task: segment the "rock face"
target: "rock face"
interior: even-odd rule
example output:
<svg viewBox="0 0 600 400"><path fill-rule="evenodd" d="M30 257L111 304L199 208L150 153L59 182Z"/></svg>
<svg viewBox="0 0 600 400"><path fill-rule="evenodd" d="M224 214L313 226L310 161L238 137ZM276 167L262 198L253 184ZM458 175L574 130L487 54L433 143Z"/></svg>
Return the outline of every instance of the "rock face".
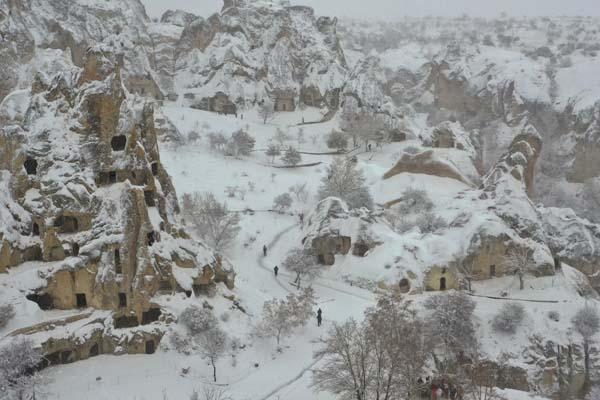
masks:
<svg viewBox="0 0 600 400"><path fill-rule="evenodd" d="M600 226L589 221L578 217L572 209L547 208L539 207L538 212L543 222L546 235L546 240L556 258L558 263L565 263L577 269L586 275L596 290L600 290Z"/></svg>
<svg viewBox="0 0 600 400"><path fill-rule="evenodd" d="M200 17L186 26L177 45L177 72L180 85L189 95L193 94L196 100L206 103L219 92L224 93L230 101L239 107L245 104L254 104L270 97L275 104L285 104L283 111L291 111L292 107L287 106L303 101L307 105L337 107L337 99L332 99L332 94L339 92L346 72L346 62L336 32L337 19L317 18L310 7L290 6L280 2L263 1L257 2L236 1L226 3L221 14L216 14L206 19Z"/></svg>
<svg viewBox="0 0 600 400"><path fill-rule="evenodd" d="M416 154L412 154L404 153L394 167L384 174L383 178L388 179L399 174L404 173L425 174L454 179L464 183L472 187L473 184L470 179L463 175L460 170L450 163L436 156L435 150L427 150Z"/></svg>
<svg viewBox="0 0 600 400"><path fill-rule="evenodd" d="M0 0L0 60L1 66L0 101L13 90L29 85L30 79L47 60L45 50L55 49L64 51L75 65L82 66L85 60L87 48L99 42L110 48L112 52L123 55L124 72L123 81L129 90L162 99L163 91L157 85L160 81L155 73L153 52L154 44L148 30L149 21L143 5L139 0L96 3L78 0L40 0L22 1Z"/></svg>
<svg viewBox="0 0 600 400"><path fill-rule="evenodd" d="M170 179L160 162L152 106L127 93L121 79L121 59L100 46L88 50L82 69L73 66L51 81L38 75L32 89L32 97L23 126L3 126L0 133L0 166L5 169L0 176L0 183L4 189L0 209L2 214L0 260L0 270L17 266L26 261L35 261L38 280L24 285L30 290L30 298L44 308L72 309L89 307L112 311L116 329L152 322L161 314L151 300L156 293L183 290L208 291L217 281L233 287L234 273L227 261L215 256L209 249L190 239L173 218L178 211L176 194Z"/></svg>
<svg viewBox="0 0 600 400"><path fill-rule="evenodd" d="M589 179L600 176L600 101L594 106L593 119L589 126L583 135L579 138L574 150L574 159L571 170L566 174L569 181L581 183Z"/></svg>
<svg viewBox="0 0 600 400"><path fill-rule="evenodd" d="M334 265L336 255L347 255L353 248L353 255L364 256L371 245L366 243L360 228L373 221L367 209L349 210L348 206L339 198L330 197L319 202L313 212L309 214L303 226L303 236L302 243L306 249L311 251L317 258L319 263L323 265Z"/></svg>

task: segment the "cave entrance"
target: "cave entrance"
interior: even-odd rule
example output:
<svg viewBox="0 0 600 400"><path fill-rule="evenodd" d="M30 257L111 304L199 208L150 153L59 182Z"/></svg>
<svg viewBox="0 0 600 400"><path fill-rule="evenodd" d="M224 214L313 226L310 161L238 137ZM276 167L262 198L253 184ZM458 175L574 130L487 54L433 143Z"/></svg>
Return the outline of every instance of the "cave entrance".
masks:
<svg viewBox="0 0 600 400"><path fill-rule="evenodd" d="M441 277L440 280L440 290L442 291L446 290L446 279L445 277Z"/></svg>
<svg viewBox="0 0 600 400"><path fill-rule="evenodd" d="M157 162L153 162L152 164L151 162L151 169L152 173L154 176L158 175L158 164Z"/></svg>
<svg viewBox="0 0 600 400"><path fill-rule="evenodd" d="M138 320L136 316L122 316L114 319L114 326L116 329L125 328L130 328L135 327L139 325Z"/></svg>
<svg viewBox="0 0 600 400"><path fill-rule="evenodd" d="M151 308L147 311L142 313L142 325L146 325L156 321L160 318L161 312L160 308Z"/></svg>
<svg viewBox="0 0 600 400"><path fill-rule="evenodd" d="M155 351L155 345L154 341L150 340L145 342L145 353L148 354L153 354Z"/></svg>
<svg viewBox="0 0 600 400"><path fill-rule="evenodd" d="M399 284L399 288L401 293L408 293L410 290L410 283L408 279L406 278L404 278L400 280Z"/></svg>
<svg viewBox="0 0 600 400"><path fill-rule="evenodd" d="M153 207L155 206L154 193L153 191L144 191L144 196L146 205L149 207Z"/></svg>
<svg viewBox="0 0 600 400"><path fill-rule="evenodd" d="M89 353L89 357L99 356L99 346L96 342L90 349Z"/></svg>
<svg viewBox="0 0 600 400"><path fill-rule="evenodd" d="M80 247L77 242L76 244L75 242L73 243L72 244L72 255L74 256L78 256L79 254Z"/></svg>
<svg viewBox="0 0 600 400"><path fill-rule="evenodd" d="M126 293L120 293L118 294L119 302L119 307L123 308L127 307L127 298Z"/></svg>
<svg viewBox="0 0 600 400"><path fill-rule="evenodd" d="M156 241L155 232L153 231L147 233L147 242L148 246L152 246L155 242Z"/></svg>
<svg viewBox="0 0 600 400"><path fill-rule="evenodd" d="M72 355L72 351L70 350L65 350L60 353L60 359L62 364L66 364L71 363L73 362Z"/></svg>
<svg viewBox="0 0 600 400"><path fill-rule="evenodd" d="M77 308L87 308L87 302L86 295L83 293L77 293L76 296L76 300Z"/></svg>
<svg viewBox="0 0 600 400"><path fill-rule="evenodd" d="M26 298L31 301L35 302L39 306L41 310L50 310L54 308L53 305L53 301L52 297L48 294L46 293L40 294L32 293L34 294L30 294L26 295Z"/></svg>
<svg viewBox="0 0 600 400"><path fill-rule="evenodd" d="M490 265L490 277L496 277L496 265Z"/></svg>
<svg viewBox="0 0 600 400"><path fill-rule="evenodd" d="M554 257L554 264L555 270L560 270L561 268L561 261L559 257Z"/></svg>
<svg viewBox="0 0 600 400"><path fill-rule="evenodd" d="M110 171L108 174L108 182L112 184L117 182L117 175L116 171Z"/></svg>
<svg viewBox="0 0 600 400"><path fill-rule="evenodd" d="M111 147L113 151L120 151L124 150L126 146L127 140L125 135L116 135L118 136L114 136L111 140Z"/></svg>
<svg viewBox="0 0 600 400"><path fill-rule="evenodd" d="M70 216L60 216L55 220L54 225L55 227L60 228L62 233L75 233L79 230L78 221L76 217Z"/></svg>
<svg viewBox="0 0 600 400"><path fill-rule="evenodd" d="M39 236L40 234L40 229L38 223L33 223L32 228L32 235L35 236Z"/></svg>
<svg viewBox="0 0 600 400"><path fill-rule="evenodd" d="M35 175L37 172L38 163L37 162L34 158L29 157L25 160L24 165L24 167L28 175Z"/></svg>
<svg viewBox="0 0 600 400"><path fill-rule="evenodd" d="M122 268L120 254L120 250L115 248L114 253L115 269L117 274L121 274L122 272Z"/></svg>

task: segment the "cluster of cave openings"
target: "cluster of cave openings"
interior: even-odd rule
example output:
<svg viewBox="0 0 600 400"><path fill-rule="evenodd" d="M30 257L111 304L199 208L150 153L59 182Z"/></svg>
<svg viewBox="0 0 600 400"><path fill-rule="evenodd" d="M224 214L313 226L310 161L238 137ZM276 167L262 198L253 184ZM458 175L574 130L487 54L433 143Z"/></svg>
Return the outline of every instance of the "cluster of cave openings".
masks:
<svg viewBox="0 0 600 400"><path fill-rule="evenodd" d="M121 151L125 149L127 142L126 136L124 135L116 135L118 136L114 136L111 140L111 147L113 151Z"/></svg>
<svg viewBox="0 0 600 400"><path fill-rule="evenodd" d="M35 159L31 157L27 157L27 158L24 163L24 167L28 175L35 175L37 172L38 163Z"/></svg>

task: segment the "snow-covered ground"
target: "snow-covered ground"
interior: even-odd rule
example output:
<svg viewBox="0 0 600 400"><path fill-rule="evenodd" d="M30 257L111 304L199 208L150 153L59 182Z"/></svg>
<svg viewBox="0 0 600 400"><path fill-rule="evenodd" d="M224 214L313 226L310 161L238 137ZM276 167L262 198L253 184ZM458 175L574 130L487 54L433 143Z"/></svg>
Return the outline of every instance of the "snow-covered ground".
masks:
<svg viewBox="0 0 600 400"><path fill-rule="evenodd" d="M322 162L318 166L295 169L277 169L270 165L262 151L278 128L289 130L293 139L303 112L281 114L265 125L253 111L245 113L244 120L183 108L171 103L162 109L182 133L199 130L203 137L194 145L179 147L169 144L160 145L162 161L173 179L178 194L210 191L234 209L253 209L255 213L242 215L242 230L235 244L227 253L237 271L236 288L230 291L220 285L215 298L187 297L183 294L159 297L157 301L166 309L176 315L190 304L201 304L206 300L215 307L215 315L222 318L222 327L244 348L221 359L217 366L218 384L239 400L285 399L290 400L334 400L329 393L315 393L311 387L311 368L320 361L313 359L316 343L333 323L352 318L360 319L365 309L373 304L377 294L350 284L353 277L371 276L376 280L386 257L386 246L371 256L360 259L351 255L340 257L333 267L324 267L324 274L312 283L325 319L320 329L313 320L283 341L283 352L277 352L275 341L253 337L252 331L259 318L263 302L274 297L280 298L295 290L290 274L283 270L275 277L271 269L280 263L290 249L300 246L301 233L297 215L269 213L274 195L285 192L295 183L307 183L312 197L305 203L295 202L291 211L296 214L310 210L317 202L315 193L331 155L303 155L303 162ZM51 383L48 389L50 399L146 399L183 399L206 385L212 385L212 367L197 354L187 356L170 349L167 333L155 355L100 356L69 365L52 367L47 370ZM475 320L485 351L493 357L506 350L514 355L516 364L524 365L520 353L532 334L543 331L548 339L565 340L570 333L564 328L584 301L578 294L573 271L566 266L559 275L539 279L527 278L525 291L518 291L518 279L511 277L476 283L474 289L476 303ZM404 174L382 181L382 174L393 166L404 144L393 144L379 152L358 154L359 166L365 170L369 185L376 202L385 202L398 196L405 188L414 187L427 191L438 207L446 203L468 187L458 181L417 174ZM504 291L521 300L527 311L527 321L517 334L505 337L491 334L490 320L504 300L476 296L498 297ZM210 150L205 135L210 132L222 132L227 135L243 126L257 139L256 152L244 159L231 159ZM333 127L334 122L303 126L307 142L299 145L300 150L314 153L327 151L322 136ZM230 185L248 189L244 199L228 197L225 190ZM231 307L231 302L222 296L232 294L239 300L247 314ZM508 390L504 393L509 400L533 399L526 394ZM410 296L418 307L432 293ZM559 311L561 324L547 318L548 311ZM40 322L38 312L29 309L25 314ZM269 248L268 257L262 257L261 249L265 243ZM11 271L11 276L27 269L23 266ZM314 145L309 138L313 135L319 136ZM250 191L248 182L254 182L254 190ZM531 302L527 300L544 300L550 303ZM184 329L175 323L170 329ZM380 275L387 279L390 272Z"/></svg>

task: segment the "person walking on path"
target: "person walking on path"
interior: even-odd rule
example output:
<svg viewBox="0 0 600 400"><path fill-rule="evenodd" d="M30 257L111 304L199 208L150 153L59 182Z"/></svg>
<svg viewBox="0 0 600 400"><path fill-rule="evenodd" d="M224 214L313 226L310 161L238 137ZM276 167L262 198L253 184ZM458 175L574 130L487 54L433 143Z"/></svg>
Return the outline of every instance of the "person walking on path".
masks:
<svg viewBox="0 0 600 400"><path fill-rule="evenodd" d="M266 257L267 255L267 246L265 245L263 245L263 256Z"/></svg>
<svg viewBox="0 0 600 400"><path fill-rule="evenodd" d="M274 269L274 274L276 278L278 275L278 270L279 270L278 266L275 266Z"/></svg>
<svg viewBox="0 0 600 400"><path fill-rule="evenodd" d="M317 312L317 323L320 328L322 321L322 310L319 308Z"/></svg>

